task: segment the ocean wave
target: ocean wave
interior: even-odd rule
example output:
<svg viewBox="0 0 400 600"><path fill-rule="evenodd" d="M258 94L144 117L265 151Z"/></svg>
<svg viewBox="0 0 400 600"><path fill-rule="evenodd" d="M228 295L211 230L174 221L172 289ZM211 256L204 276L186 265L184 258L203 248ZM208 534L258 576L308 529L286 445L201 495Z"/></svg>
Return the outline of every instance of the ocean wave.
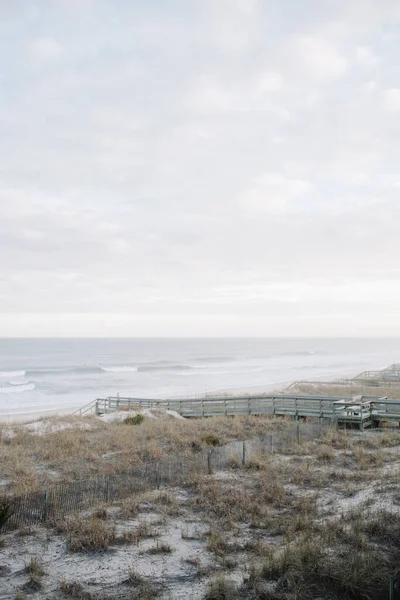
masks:
<svg viewBox="0 0 400 600"><path fill-rule="evenodd" d="M77 366L60 368L56 367L52 368L51 367L40 369L27 370L26 375L30 377L53 376L63 375L98 374L104 372L101 366L84 366Z"/></svg>
<svg viewBox="0 0 400 600"><path fill-rule="evenodd" d="M0 394L19 393L35 390L36 385L32 382L27 381L19 384L15 383L11 383L9 382L3 385L0 385Z"/></svg>
<svg viewBox="0 0 400 600"><path fill-rule="evenodd" d="M0 371L0 377L1 379L8 378L21 377L25 376L26 373L25 370L12 370L10 371Z"/></svg>
<svg viewBox="0 0 400 600"><path fill-rule="evenodd" d="M105 372L116 373L121 373L136 372L138 371L138 367L128 366L115 366L111 367L101 367L101 371Z"/></svg>
<svg viewBox="0 0 400 600"><path fill-rule="evenodd" d="M218 363L223 363L228 362L235 361L235 358L227 356L211 356L207 357L197 357L193 359L193 362L202 364L203 363L211 363L209 364Z"/></svg>
<svg viewBox="0 0 400 600"><path fill-rule="evenodd" d="M302 351L296 351L286 352L282 353L282 356L312 356L316 354L320 354L318 352L310 350L306 350Z"/></svg>
<svg viewBox="0 0 400 600"><path fill-rule="evenodd" d="M196 369L188 365L167 365L163 366L147 365L143 365L138 367L138 372L178 372L191 371Z"/></svg>

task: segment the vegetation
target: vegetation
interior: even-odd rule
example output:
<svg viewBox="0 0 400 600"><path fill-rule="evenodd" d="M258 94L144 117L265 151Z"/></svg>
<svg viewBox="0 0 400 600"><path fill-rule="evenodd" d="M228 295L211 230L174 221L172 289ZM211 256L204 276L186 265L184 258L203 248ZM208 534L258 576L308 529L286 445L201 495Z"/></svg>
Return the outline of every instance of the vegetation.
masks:
<svg viewBox="0 0 400 600"><path fill-rule="evenodd" d="M0 531L2 528L11 517L13 513L12 510L11 503L6 499L0 499Z"/></svg>
<svg viewBox="0 0 400 600"><path fill-rule="evenodd" d="M211 582L204 598L206 600L236 600L238 597L238 590L236 585L231 581L224 577L220 576L211 581Z"/></svg>
<svg viewBox="0 0 400 600"><path fill-rule="evenodd" d="M400 499L397 468L400 452L400 431L393 429L355 433L330 429L312 441L261 446L246 444L246 464L232 455L231 468L211 474L194 474L182 487L138 492L120 502L102 503L88 511L47 523L47 529L28 530L27 535L46 535L45 548L60 537L67 544L56 543L58 555L55 561L45 555L47 577L41 561L26 554L27 566L21 570L24 578L21 593L39 593L46 597L64 596L84 600L155 599L164 586L173 596L176 585L198 585L204 599L241 600L382 600L387 597L389 577L396 574L400 560ZM205 428L208 424L218 441L228 441L234 430L237 439L248 438L263 429L289 440L286 420L221 418L191 422L171 421L161 423L147 419L138 429L121 424L111 426L117 434L117 444L135 437L131 450L142 442L140 461L154 444L175 460L192 455L194 442L204 449L210 448ZM80 553L79 561L88 561L94 574L105 561L105 556L95 556L108 551L110 562L121 553L121 566L130 556L135 567L105 589L91 579L90 586L84 578L60 581L58 591L51 588L55 579L71 573L67 570L55 577L53 564L71 563L70 553ZM15 542L24 545L25 540L14 531L5 536L5 550ZM86 435L95 448L98 442L90 430ZM4 444L5 448L17 449L18 445ZM155 569L149 576L149 564ZM110 453L115 451L115 445L108 448ZM38 449L45 446L40 439Z"/></svg>
<svg viewBox="0 0 400 600"><path fill-rule="evenodd" d="M143 414L139 413L134 416L129 416L124 419L124 424L131 425L138 425L142 424L145 418Z"/></svg>
<svg viewBox="0 0 400 600"><path fill-rule="evenodd" d="M132 427L124 423L106 423L93 416L83 418L75 417L64 417L42 420L46 426L54 425L54 432L43 435L32 434L21 425L11 427L14 437L0 436L0 473L10 481L9 490L18 493L25 493L47 487L59 481L70 481L81 480L96 475L111 475L124 472L149 461L159 460L169 455L190 457L200 450L215 444L223 445L237 439L245 439L271 432L283 431L291 422L267 417L217 417L210 419L181 420L172 418L162 419L145 419L139 427Z"/></svg>

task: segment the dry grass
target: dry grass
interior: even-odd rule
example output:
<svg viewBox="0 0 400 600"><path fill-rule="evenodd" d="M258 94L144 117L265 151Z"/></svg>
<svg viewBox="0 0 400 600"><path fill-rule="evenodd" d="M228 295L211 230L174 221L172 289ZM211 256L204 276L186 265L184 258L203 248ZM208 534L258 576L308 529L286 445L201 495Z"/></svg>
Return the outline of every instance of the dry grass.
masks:
<svg viewBox="0 0 400 600"><path fill-rule="evenodd" d="M370 514L362 511L348 513L345 518L329 522L322 525L317 521L310 521L307 530L287 543L282 550L267 553L265 561L260 567L252 569L244 589L262 599L266 581L273 584L273 594L269 597L279 600L294 598L301 600L310 598L353 599L369 599L386 598L389 575L398 569L400 545L400 520L397 514L386 511L382 511Z"/></svg>
<svg viewBox="0 0 400 600"><path fill-rule="evenodd" d="M400 385L391 385L367 386L353 381L347 385L339 384L325 384L322 382L317 382L310 384L299 384L290 389L290 393L309 395L336 396L341 397L345 396L350 397L361 395L377 396L382 397L386 396L393 399L400 399Z"/></svg>
<svg viewBox="0 0 400 600"><path fill-rule="evenodd" d="M157 541L156 545L148 549L147 552L148 553L153 555L158 554L169 554L173 552L174 550L169 544L165 543L158 543Z"/></svg>
<svg viewBox="0 0 400 600"><path fill-rule="evenodd" d="M194 551L185 556L179 565L186 565L185 577L203 587L204 598L256 600L379 600L387 589L389 574L400 565L400 529L398 481L397 463L400 431L349 433L331 431L317 440L275 453L249 453L246 464L212 475L196 476L185 490L167 489L149 492L123 500L117 507L103 505L80 517L67 518L54 524L68 543L69 550L75 552L103 552L112 547L112 556L121 551L135 558L135 568L143 562L165 564L181 557L179 540L173 537L180 529L185 551L193 544ZM155 598L161 589L134 571L118 585L119 598L149 600ZM80 582L61 583L59 593L84 600L114 598L86 591ZM165 583L173 595L176 582L175 572L168 581L168 567L165 565ZM238 588L231 580L239 581L238 574L246 574L247 580ZM146 421L139 427L129 427L132 434L147 427ZM141 544L141 540L159 536L157 542ZM106 557L91 556L89 561L102 560ZM118 548L122 544L132 544L132 548ZM392 509L378 511L380 504ZM198 451L188 446L189 453ZM106 593L117 593L114 588Z"/></svg>
<svg viewBox="0 0 400 600"><path fill-rule="evenodd" d="M321 444L318 449L317 454L317 456L318 460L326 462L330 462L334 461L335 457L335 452L333 447L326 444Z"/></svg>
<svg viewBox="0 0 400 600"><path fill-rule="evenodd" d="M135 568L131 568L128 575L127 583L135 589L130 596L130 600L154 600L159 594L159 590L157 590L153 584L136 572Z"/></svg>
<svg viewBox="0 0 400 600"><path fill-rule="evenodd" d="M29 563L26 567L25 569L28 574L37 578L39 578L43 577L46 573L46 571L42 560L39 556L35 556L33 557L32 557Z"/></svg>
<svg viewBox="0 0 400 600"><path fill-rule="evenodd" d="M239 597L237 587L235 583L222 576L219 576L212 581L211 581L207 591L204 597L204 600L235 600Z"/></svg>
<svg viewBox="0 0 400 600"><path fill-rule="evenodd" d="M110 545L116 542L116 535L115 526L105 522L103 519L93 518L87 521L81 519L77 519L68 521L67 529L68 539L68 548L70 552L99 552L107 550Z"/></svg>
<svg viewBox="0 0 400 600"><path fill-rule="evenodd" d="M72 481L96 475L107 475L125 471L150 460L160 459L168 455L187 457L216 443L225 444L237 439L246 439L270 432L275 432L286 428L290 422L283 419L239 416L235 417L217 417L210 419L183 420L173 419L164 420L146 419L138 428L122 423L106 423L95 417L79 418L60 418L54 423L75 425L75 429L66 429L43 435L33 435L21 426L15 427L16 436L12 438L0 438L0 470L2 476L10 479L10 490L20 494L47 486L59 480Z"/></svg>

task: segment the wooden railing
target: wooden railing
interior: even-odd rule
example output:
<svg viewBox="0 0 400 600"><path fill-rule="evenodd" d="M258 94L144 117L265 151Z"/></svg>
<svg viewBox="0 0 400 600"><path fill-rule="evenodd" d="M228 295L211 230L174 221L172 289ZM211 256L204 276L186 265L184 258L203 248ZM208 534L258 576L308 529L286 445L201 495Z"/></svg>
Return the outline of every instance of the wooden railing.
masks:
<svg viewBox="0 0 400 600"><path fill-rule="evenodd" d="M340 423L358 424L362 428L378 424L382 421L396 421L400 423L400 400L392 400L376 396L339 397L335 396L311 396L283 395L228 397L208 397L192 399L157 399L111 396L96 400L77 411L81 415L91 411L99 415L120 410L127 410L160 409L174 411L187 418L242 415L271 415L290 416L296 419L311 417L322 419L328 418Z"/></svg>

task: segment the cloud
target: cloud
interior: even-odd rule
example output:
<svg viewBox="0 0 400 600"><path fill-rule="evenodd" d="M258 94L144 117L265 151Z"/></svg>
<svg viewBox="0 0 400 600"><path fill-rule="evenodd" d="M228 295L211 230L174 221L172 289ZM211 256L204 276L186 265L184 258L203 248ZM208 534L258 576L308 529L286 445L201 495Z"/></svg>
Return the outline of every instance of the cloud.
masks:
<svg viewBox="0 0 400 600"><path fill-rule="evenodd" d="M376 66L380 61L379 57L375 55L373 51L370 47L366 46L358 46L356 50L356 59L358 63L363 67L368 68Z"/></svg>
<svg viewBox="0 0 400 600"><path fill-rule="evenodd" d="M293 41L292 45L294 58L298 62L306 69L311 76L322 80L340 77L345 73L348 67L348 59L342 54L341 54L334 44L328 40L320 37L308 36L304 35L302 36L297 36Z"/></svg>
<svg viewBox="0 0 400 600"><path fill-rule="evenodd" d="M61 44L60 44L55 40L51 38L41 38L35 40L30 47L30 53L34 58L47 61L48 60L53 60L59 57L63 49Z"/></svg>
<svg viewBox="0 0 400 600"><path fill-rule="evenodd" d="M400 112L400 88L393 88L385 91L384 94L384 106L387 111L392 112Z"/></svg>
<svg viewBox="0 0 400 600"><path fill-rule="evenodd" d="M244 206L252 211L265 211L269 213L287 214L301 210L297 201L306 196L314 189L310 182L299 179L286 178L277 173L267 173L255 178L253 186L242 195L241 202Z"/></svg>
<svg viewBox="0 0 400 600"><path fill-rule="evenodd" d="M298 318L309 333L321 333L316 315L332 318L335 332L346 333L353 320L362 334L365 320L375 331L384 330L383 316L397 310L399 300L398 171L400 152L395 114L400 108L400 90L393 87L400 39L383 35L395 29L397 9L394 2L317 3L306 1L299 10L287 0L277 4L243 0L208 0L168 5L150 3L56 1L48 12L39 3L22 14L12 4L0 8L1 47L0 74L3 93L0 117L0 252L4 258L0 275L0 313L15 316L1 319L0 333L44 331L58 333L58 315L65 315L64 333L75 330L96 334L98 325L115 334L126 331L192 333L229 332L230 325L249 335L260 321L268 332L291 334Z"/></svg>
<svg viewBox="0 0 400 600"><path fill-rule="evenodd" d="M238 111L262 111L271 112L285 120L290 118L290 113L286 108L278 103L273 97L284 88L283 78L280 73L272 71L261 71L254 76L243 76L233 81L227 81L223 76L217 77L211 74L206 74L195 78L187 94L188 107L196 112L209 113L216 113Z"/></svg>
<svg viewBox="0 0 400 600"><path fill-rule="evenodd" d="M281 73L271 72L266 71L259 76L257 84L259 89L261 93L278 92L282 90L283 86L283 79Z"/></svg>

